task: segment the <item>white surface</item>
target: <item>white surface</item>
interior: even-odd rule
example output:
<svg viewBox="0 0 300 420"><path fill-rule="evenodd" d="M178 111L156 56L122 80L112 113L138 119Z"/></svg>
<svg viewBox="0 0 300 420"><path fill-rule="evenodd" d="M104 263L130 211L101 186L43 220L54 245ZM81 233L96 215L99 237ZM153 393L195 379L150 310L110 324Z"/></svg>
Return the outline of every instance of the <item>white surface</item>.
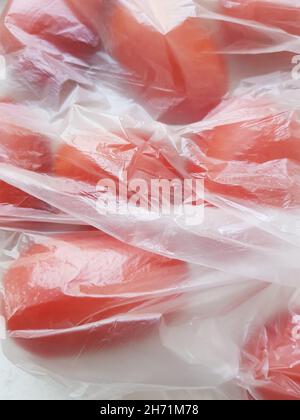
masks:
<svg viewBox="0 0 300 420"><path fill-rule="evenodd" d="M0 400L53 400L62 399L63 393L59 386L44 383L44 382L20 370L11 364L5 357L0 347Z"/></svg>

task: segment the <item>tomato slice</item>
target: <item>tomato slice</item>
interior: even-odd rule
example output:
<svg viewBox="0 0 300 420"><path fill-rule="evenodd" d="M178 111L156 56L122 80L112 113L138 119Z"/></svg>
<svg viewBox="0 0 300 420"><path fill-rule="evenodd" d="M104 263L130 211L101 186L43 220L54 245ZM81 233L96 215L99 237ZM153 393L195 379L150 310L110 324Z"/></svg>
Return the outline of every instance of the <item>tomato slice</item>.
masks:
<svg viewBox="0 0 300 420"><path fill-rule="evenodd" d="M88 195L95 199L103 197L100 189L98 189L98 183L108 180L110 189L110 181L114 182L111 193L118 196L121 202L130 203L136 208L141 208L159 212L164 199L169 199L172 205L175 201L173 189L162 192L159 187L153 186L152 181L166 180L171 182L175 180L181 181L183 186L183 177L168 161L160 151L147 142L148 138L146 133L133 133L131 138L125 138L123 133L116 135L111 133L106 136L96 134L73 138L72 145L64 144L58 150L54 162L54 172L57 176L74 179L83 183L78 183L78 195ZM168 194L168 198L164 198L164 194Z"/></svg>
<svg viewBox="0 0 300 420"><path fill-rule="evenodd" d="M9 332L22 331L29 331L33 333L19 342L32 350L50 354L58 354L76 351L89 339L91 346L101 344L101 342L113 342L131 331L131 339L135 333L133 324L120 322L120 326L115 320L99 328L93 323L121 315L125 315L151 301L158 303L162 300L176 295L179 283L183 281L187 274L187 265L181 261L172 260L131 247L99 232L80 232L67 235L47 238L47 244L43 239L30 246L10 268L4 277L4 296L7 325ZM147 329L142 310L141 323ZM168 293L164 293L165 289L170 289Z"/></svg>
<svg viewBox="0 0 300 420"><path fill-rule="evenodd" d="M260 329L253 331L249 336L244 347L242 359L242 369L247 373L252 373L258 385L251 388L251 398L263 400L300 400L300 364L299 360L300 338L300 318L298 314L285 313L281 313L271 320L264 326Z"/></svg>
<svg viewBox="0 0 300 420"><path fill-rule="evenodd" d="M5 103L0 106L1 115L0 118L0 162L10 164L20 168L35 172L44 173L50 173L53 161L52 157L51 142L48 138L32 129L17 124L19 112L24 116L25 107ZM23 208L48 209L48 205L24 192L0 180L0 204L5 204L12 205Z"/></svg>
<svg viewBox="0 0 300 420"><path fill-rule="evenodd" d="M63 51L76 55L83 56L96 51L100 45L100 39L99 35L95 29L95 23L94 19L99 18L101 3L99 0L99 8L92 7L93 14L90 19L88 15L83 9L85 6L77 0L44 0L43 4L38 0L29 0L25 2L21 0L9 0L3 15L1 25L1 37L2 47L7 52L11 52L24 47L37 47L40 39L48 42L48 47L52 45ZM89 6L96 6L95 2Z"/></svg>
<svg viewBox="0 0 300 420"><path fill-rule="evenodd" d="M218 126L210 130L200 133L193 141L199 146L203 167L190 164L189 169L193 175L205 177L206 190L219 194L250 201L263 205L268 205L285 208L290 208L300 205L300 188L296 181L299 174L300 152L299 145L300 139L299 132L300 126L295 112L283 111L274 112L274 114L263 118L255 118L235 123Z"/></svg>
<svg viewBox="0 0 300 420"><path fill-rule="evenodd" d="M63 144L58 150L55 158L54 169L55 174L62 177L70 178L96 185L101 179L106 178L118 179L119 172L127 170L134 155L135 151L135 145L129 143L121 137L112 135L107 136L96 133L78 136L72 140L72 144Z"/></svg>
<svg viewBox="0 0 300 420"><path fill-rule="evenodd" d="M55 158L54 167L54 171L57 176L70 178L96 185L102 178L110 178L117 181L120 180L142 179L148 182L152 179L164 179L171 180L177 178L182 178L177 171L168 161L160 151L149 143L148 140L151 136L146 133L138 133L132 132L125 139L125 135L120 133L116 134L112 133L103 134L94 132L96 133L77 136L72 139L72 144L63 144L58 150Z"/></svg>
<svg viewBox="0 0 300 420"><path fill-rule="evenodd" d="M199 205L204 199L198 196L198 191L195 183L185 184L185 178L183 173L184 165L176 167L176 163L180 164L177 153L163 146L159 143L151 142L152 134L133 129L127 131L126 136L122 133L96 133L77 136L73 136L72 143L60 146L54 160L54 173L58 176L78 180L78 195L91 197L95 201L103 198L102 189L97 185L99 181L108 180L107 187L111 188L111 180L113 183L111 193L118 196L121 202L125 201L133 210L137 209L147 210L160 216L163 211L172 212L176 210L176 206L183 203L183 198L194 206Z"/></svg>
<svg viewBox="0 0 300 420"><path fill-rule="evenodd" d="M114 0L103 4L103 42L106 49L119 63L131 72L126 82L130 91L135 91L142 103L154 116L165 123L180 124L193 122L201 119L219 103L227 90L228 82L226 66L221 55L216 52L218 48L213 38L213 30L205 26L205 22L189 14L184 18L180 15L194 7L193 3L180 0L164 2L157 0L151 1L151 8L146 6L143 1L138 0L129 6L122 1Z"/></svg>
<svg viewBox="0 0 300 420"><path fill-rule="evenodd" d="M94 19L100 19L98 9L94 10L92 22L88 19L83 9L86 5L76 0L44 0L43 4L38 0L29 0L25 2L21 0L10 0L0 21L0 53L8 54L7 61L10 73L16 82L23 88L19 92L25 95L26 99L42 100L44 108L46 102L52 106L59 107L63 97L67 97L77 84L89 84L87 76L86 67L97 51L101 48L100 33L95 29ZM79 65L83 61L85 65Z"/></svg>
<svg viewBox="0 0 300 420"><path fill-rule="evenodd" d="M221 12L229 16L250 21L254 21L272 27L278 28L294 35L300 35L300 6L295 4L294 0L235 0L234 2L229 0L220 0ZM231 36L233 41L239 41L243 38L253 41L272 42L274 39L274 33L273 35L269 32L244 25L241 23L226 22L225 24Z"/></svg>
<svg viewBox="0 0 300 420"><path fill-rule="evenodd" d="M81 22L86 26L95 37L94 44L97 48L101 45L100 35L100 29L99 29L103 11L103 0L89 0L83 3L81 0L67 0L66 3L75 13L79 17Z"/></svg>

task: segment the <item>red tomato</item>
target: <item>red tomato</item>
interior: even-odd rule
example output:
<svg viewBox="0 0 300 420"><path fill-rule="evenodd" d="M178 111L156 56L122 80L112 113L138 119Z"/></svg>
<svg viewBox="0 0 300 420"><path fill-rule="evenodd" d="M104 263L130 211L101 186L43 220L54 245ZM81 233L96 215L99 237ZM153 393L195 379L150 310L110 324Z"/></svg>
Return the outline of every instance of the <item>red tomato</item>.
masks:
<svg viewBox="0 0 300 420"><path fill-rule="evenodd" d="M10 164L20 168L35 172L46 173L50 172L52 168L52 159L51 144L48 138L41 134L7 121L4 119L5 107L0 111L2 112L0 128L0 162ZM0 180L0 205L6 204L24 208L45 209L50 207L41 201L14 187ZM15 108L11 108L16 115L17 122L17 112L22 112L22 108Z"/></svg>
<svg viewBox="0 0 300 420"><path fill-rule="evenodd" d="M93 52L99 48L100 42L99 35L94 27L94 21L99 15L99 10L94 6L91 21L83 10L82 2L75 0L44 0L42 5L40 0L9 0L2 19L1 28L1 36L2 46L6 52L11 52L19 49L24 46L29 47L34 46L35 48L39 45L40 40L44 40L63 51L82 56ZM98 0L100 9L101 6L101 0Z"/></svg>
<svg viewBox="0 0 300 420"><path fill-rule="evenodd" d="M95 36L99 39L99 35L100 31L99 29L102 15L103 5L103 0L88 0L83 3L82 0L69 0L66 2L68 6L72 8L76 14L80 19L92 32ZM97 41L98 47L100 44L99 40Z"/></svg>
<svg viewBox="0 0 300 420"><path fill-rule="evenodd" d="M95 185L103 178L110 178L116 180L123 179L126 170L128 182L133 178L143 179L149 181L152 179L161 178L170 180L180 177L177 172L162 154L147 142L148 137L145 133L133 134L132 139L125 139L124 135L120 134L109 134L106 136L96 134L83 137L76 137L73 141L72 145L63 145L59 148L55 158L54 169L55 174L59 176L75 179Z"/></svg>
<svg viewBox="0 0 300 420"><path fill-rule="evenodd" d="M89 83L84 66L79 66L73 57L68 57L66 53L82 60L87 60L98 51L101 45L99 33L95 30L94 20L100 19L100 10L95 8L90 22L83 11L87 4L76 0L44 0L42 4L39 0L10 0L0 22L0 52L11 53L7 58L8 65L11 74L20 84L27 96L31 95L39 100L43 99L43 107L46 101L52 105L60 106L62 98L67 96L73 90L76 85Z"/></svg>
<svg viewBox="0 0 300 420"><path fill-rule="evenodd" d="M300 205L300 188L296 180L299 175L300 151L300 125L294 112L279 112L266 118L256 119L225 125L218 126L202 133L194 139L201 151L206 157L201 156L203 167L189 165L189 170L196 176L204 176L207 190L215 193L252 201L260 204L286 208Z"/></svg>
<svg viewBox="0 0 300 420"><path fill-rule="evenodd" d="M109 134L105 136L97 134L73 138L72 145L65 144L58 149L54 162L54 172L57 176L69 178L86 183L86 185L78 184L78 194L93 197L95 201L101 192L97 190L96 186L100 180L114 180L113 188L119 196L137 208L142 207L160 214L164 204L172 209L172 204L178 204L178 200L182 200L183 192L186 200L188 195L186 190L183 190L184 182L184 176L169 161L160 148L149 141L151 134L133 131L131 133L127 132L127 138L122 134ZM195 185L191 185L190 200L196 205L199 201ZM161 189L158 183L162 179ZM175 158L179 156L172 156L172 162ZM171 184L163 182L168 180Z"/></svg>
<svg viewBox="0 0 300 420"><path fill-rule="evenodd" d="M227 0L220 0L221 8L221 12L232 17L261 23L271 27L279 28L293 35L300 35L300 6L295 4L294 0L237 0L233 1ZM243 38L253 41L270 42L274 39L274 33L273 35L269 32L244 25L240 23L225 22L225 26L229 29L232 40L239 41Z"/></svg>
<svg viewBox="0 0 300 420"><path fill-rule="evenodd" d="M112 136L107 142L103 136L96 134L79 137L73 140L72 145L65 144L60 147L57 152L54 164L54 171L56 175L74 179L96 185L102 178L110 178L117 179L120 172L127 169L135 152L135 146Z"/></svg>
<svg viewBox="0 0 300 420"><path fill-rule="evenodd" d="M227 90L227 73L223 58L217 52L217 46L213 38L212 29L205 27L205 23L198 18L190 17L183 18L179 15L194 7L193 3L180 0L164 2L156 0L152 2L151 9L141 0L137 0L130 6L119 0L113 0L104 3L103 14L103 42L106 49L120 64L132 72L132 76L127 81L130 90L135 90L142 102L153 115L161 121L174 124L190 123L201 119L219 103Z"/></svg>
<svg viewBox="0 0 300 420"><path fill-rule="evenodd" d="M11 266L4 278L4 296L7 325L9 331L32 331L31 338L21 340L22 344L35 351L52 354L70 353L84 347L88 341L91 347L124 339L123 334L133 337L135 333L134 324L113 321L100 328L91 323L103 321L115 316L124 315L153 299L157 303L166 298L162 291L169 288L168 296L177 294L176 288L180 282L184 280L187 273L187 267L185 263L163 257L134 248L99 232L80 232L74 234L49 238L47 243L35 243ZM147 329L147 323L141 314L141 324Z"/></svg>
<svg viewBox="0 0 300 420"><path fill-rule="evenodd" d="M282 313L258 330L253 331L248 338L243 351L242 364L242 368L247 374L251 373L257 382L257 386L251 388L251 398L262 400L300 400L300 359L299 355L300 347L300 316L287 313Z"/></svg>
<svg viewBox="0 0 300 420"><path fill-rule="evenodd" d="M131 200L131 204L138 208L142 207L154 211L159 211L163 203L163 193L159 190L151 194L152 188L151 180L163 180L172 181L176 179L183 181L182 177L160 152L145 141L146 136L139 138L138 144L131 143L124 139L124 135L119 135L112 138L108 144L100 136L77 138L72 145L63 145L58 149L54 163L54 172L57 176L69 178L84 182L89 185L78 184L78 195L84 195L88 194L96 199L98 195L96 186L100 180L114 180L113 191L126 201ZM174 204L174 189L170 190L170 201Z"/></svg>

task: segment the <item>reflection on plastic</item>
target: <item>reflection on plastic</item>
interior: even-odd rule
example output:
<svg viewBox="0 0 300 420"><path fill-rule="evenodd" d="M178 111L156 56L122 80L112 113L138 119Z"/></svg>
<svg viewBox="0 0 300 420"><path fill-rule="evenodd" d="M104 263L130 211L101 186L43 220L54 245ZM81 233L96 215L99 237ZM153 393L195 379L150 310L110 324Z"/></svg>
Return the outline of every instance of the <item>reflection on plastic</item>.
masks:
<svg viewBox="0 0 300 420"><path fill-rule="evenodd" d="M299 399L299 347L300 197L299 146L300 134L298 57L300 53L299 0L164 0L43 0L8 0L0 20L0 226L6 229L0 231L1 312L5 316L7 332L4 348L8 358L26 370L57 378L71 389L70 394L80 398L117 397L152 391L165 396L184 389L191 396L195 389L221 399ZM145 210L151 199L148 193L136 212L129 212L117 187L114 197L123 211L117 214L110 204L101 212L106 190L98 187L104 179L126 187L130 198L136 196L131 181L142 180L148 188L152 181L197 180L205 183L205 197L199 200L205 213L192 224L175 212L148 214Z"/></svg>
<svg viewBox="0 0 300 420"><path fill-rule="evenodd" d="M94 232L84 232L50 238L44 243L38 243L30 246L10 268L4 278L4 292L5 312L8 330L12 332L21 331L18 340L31 349L50 354L75 353L82 347L98 347L127 339L147 330L156 319L152 317L135 321L117 320L116 316L130 314L136 307L145 306L152 298L152 302L175 297L177 286L187 278L188 270L184 263L151 254L131 247L103 234ZM22 337L22 332L30 331L26 339ZM107 321L102 323L97 321Z"/></svg>

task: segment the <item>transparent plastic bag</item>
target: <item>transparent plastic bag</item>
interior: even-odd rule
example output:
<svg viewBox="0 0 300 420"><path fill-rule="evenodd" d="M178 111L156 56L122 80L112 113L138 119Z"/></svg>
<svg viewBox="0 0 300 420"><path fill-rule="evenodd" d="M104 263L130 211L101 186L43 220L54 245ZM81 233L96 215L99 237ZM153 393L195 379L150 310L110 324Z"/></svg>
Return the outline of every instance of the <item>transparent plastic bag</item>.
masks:
<svg viewBox="0 0 300 420"><path fill-rule="evenodd" d="M259 44L252 49L242 43L239 50L222 35L222 25L232 19L223 13L216 2L155 2L99 1L89 3L99 17L98 31L83 15L78 2L55 1L55 8L40 8L35 0L25 6L20 0L9 1L3 16L6 37L17 38L17 44L4 43L7 72L6 87L11 83L23 88L8 89L19 106L42 108L48 115L48 122L55 133L52 170L41 173L11 162L0 163L0 176L2 180L51 205L74 219L93 226L135 246L175 258L243 276L246 271L253 278L295 285L299 266L297 257L299 242L298 226L299 186L299 165L297 157L299 135L299 115L298 110L299 84L293 74L294 65L292 61L299 48L299 37L274 26L251 23L273 36L268 46ZM204 180L205 192L204 216L190 226L185 214L148 212L149 196L143 196L145 204L136 209L136 203L128 205L128 197L117 196L118 210L111 205L106 191L96 186L104 177L129 188L129 197L137 195L130 188L130 180L142 179L149 186L153 179ZM214 89L221 82L226 88L218 100L220 104L201 121L185 125L165 125L152 118L159 118L152 109L154 104L161 115L183 116L182 108L190 116L195 97L204 104L193 83L199 83L198 87L204 96L215 96L206 92L213 85L205 83L211 72ZM124 40L120 32L107 29L110 21L106 16L123 24L128 30ZM85 44L84 55L79 47L75 55L70 45L74 37L96 46L90 50ZM190 68L190 64L206 68L206 76L198 79ZM222 62L222 70L214 71L207 58ZM18 70L24 63L22 53L30 55L31 66ZM148 53L129 62L131 54L141 55L145 49L144 44L149 44ZM250 134L249 142L235 151L236 144ZM79 33L72 32L75 18L81 22ZM24 16L31 10L33 16L29 25ZM207 50L207 38L212 40L215 48ZM42 82L31 79L40 73L44 76ZM52 23L57 16L63 16L57 26ZM55 60L53 74L49 71L51 60ZM216 144L215 150L207 147L207 142ZM232 81L225 85L224 74ZM178 66L182 68L183 74L177 75ZM59 24L67 29L61 34ZM135 86L142 89L142 93L135 92ZM240 24L249 25L249 21L243 20ZM151 48L151 41L160 47ZM5 102L3 108L14 106ZM225 140L231 136L231 145ZM168 80L173 86L164 85ZM37 221L43 216L36 214Z"/></svg>
<svg viewBox="0 0 300 420"><path fill-rule="evenodd" d="M145 384L144 388L174 388L197 387L199 380L204 381L204 388L212 388L222 378L210 379L208 368L205 378L200 378L192 365L186 372L186 362L164 346L164 329L175 328L178 322L184 324L199 312L198 299L203 303L201 311L203 318L210 306L210 300L214 300L214 288L227 283L226 290L219 299L220 311L225 310L230 300L230 292L234 292L242 302L249 293L261 288L261 283L250 281L243 283L224 274L193 266L133 248L98 232L84 232L47 235L2 233L2 311L7 327L7 338L3 346L7 356L20 366L26 369L26 358L36 365L35 371L46 369L51 377L58 377L72 385L87 387L95 385L98 393L104 383L110 383L112 387L123 389L124 394L140 390L138 384ZM227 359L232 359L229 350L223 349ZM230 368L225 378L231 378ZM71 367L76 359L76 370Z"/></svg>
<svg viewBox="0 0 300 420"><path fill-rule="evenodd" d="M1 142L0 149L0 159L1 163L8 162L13 165L37 173L51 173L53 165L53 159L55 147L55 131L51 127L48 113L37 107L8 102L1 102L0 107ZM45 226L47 223L52 224L78 224L79 222L43 201L10 184L0 181L0 224L7 227L10 224L16 227L18 223L23 223L25 227L32 228L35 222Z"/></svg>
<svg viewBox="0 0 300 420"><path fill-rule="evenodd" d="M11 233L4 241L2 257L4 293L3 305L9 305L4 282L13 259L22 272L28 257L32 265L25 270L29 278L35 270L40 281L42 261L29 253L46 253L44 264L55 281L77 270L89 258L87 278L93 271L97 252L88 239L99 234L110 243L108 255L118 255L132 274L136 267L125 249L136 249L137 270L141 269L139 257L151 252L155 261L172 261L176 266L175 284L165 290L162 279L175 281L150 262L145 275L154 278L149 299L137 290L131 296L125 295L125 308L111 301L109 309L122 308L116 319L91 319L92 325L82 325L83 319L73 320L69 312L63 319L71 325L35 325L33 330L17 328L6 342L6 354L24 368L50 374L74 388L75 395L85 397L104 395L109 383L117 396L152 390L166 392L171 388L213 390L215 396L263 399L271 397L298 397L296 364L298 343L294 337L287 345L273 339L275 329L286 339L298 307L291 304L298 288L300 235L299 226L300 185L299 161L300 119L299 109L300 75L299 1L286 0L165 0L43 0L7 0L0 22L0 224L10 231L23 229L23 234ZM71 347L73 354L54 358L36 355L36 347L45 349ZM152 185L158 181L167 182L166 191L153 198ZM282 347L293 357L292 361L283 354L283 370L275 363ZM114 345L114 334L123 346L102 350L102 343ZM251 334L261 337L259 349L253 347ZM16 340L31 347L29 354L15 344ZM122 342L123 333L139 341ZM184 186L186 194L175 201ZM60 288L63 295L69 297L70 291ZM87 350L89 342L93 350L93 357ZM81 362L75 373L74 360ZM184 281L179 280L182 267ZM146 336L138 338L140 329ZM58 336L63 344L56 346Z"/></svg>
<svg viewBox="0 0 300 420"><path fill-rule="evenodd" d="M151 395L166 396L182 392L188 397L203 398L211 390L215 399L299 399L299 289L267 284L253 279L233 278L225 274L189 265L135 249L97 232L88 232L41 235L3 232L1 237L3 249L1 260L2 278L2 316L6 319L7 333L3 345L4 354L19 367L39 376L47 376L63 384L71 398L124 398L129 395Z"/></svg>
<svg viewBox="0 0 300 420"><path fill-rule="evenodd" d="M236 90L234 96L222 104L211 117L191 126L176 128L141 122L129 117L121 119L91 110L86 114L81 109L68 125L60 138L54 165L56 175L35 173L5 164L0 165L0 178L76 218L136 246L193 263L226 271L241 276L247 273L254 278L293 285L297 285L299 238L298 221L299 189L299 165L297 161L298 133L297 92L284 81L265 86L264 77L249 81ZM117 207L113 205L114 192L109 196L98 184L98 179L112 179L120 189L119 184L126 187L137 178L150 185L153 179L204 179L205 190L203 212L191 225L184 214L153 212L148 211L152 204L146 196L145 204L136 209L134 202L118 197ZM236 151L239 160L234 160L235 142L251 133L251 143L245 151ZM214 151L207 152L207 142L211 138L220 144L221 155L213 155ZM228 130L232 141L227 151L222 143ZM265 141L265 146L258 148L261 140ZM276 159L278 154L282 154L282 159ZM251 162L246 161L252 155Z"/></svg>

